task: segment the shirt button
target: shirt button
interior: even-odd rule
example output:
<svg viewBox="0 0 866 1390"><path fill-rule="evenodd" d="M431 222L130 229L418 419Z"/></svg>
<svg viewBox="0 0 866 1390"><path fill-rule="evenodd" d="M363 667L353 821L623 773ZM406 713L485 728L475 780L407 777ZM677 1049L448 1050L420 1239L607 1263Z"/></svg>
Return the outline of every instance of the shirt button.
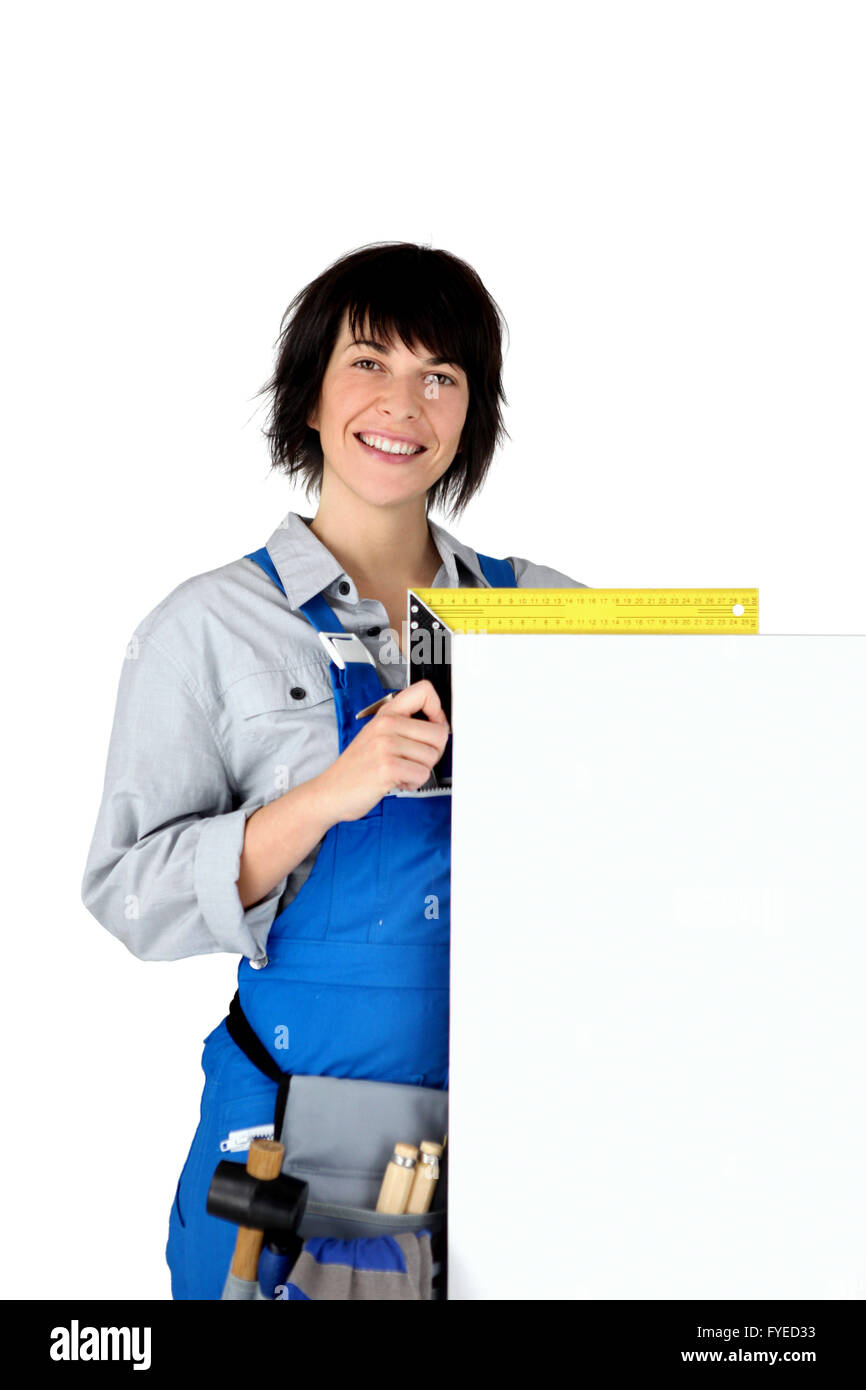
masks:
<svg viewBox="0 0 866 1390"><path fill-rule="evenodd" d="M338 590L341 595L347 595L350 591L350 584L346 581L341 581L338 587Z"/></svg>
<svg viewBox="0 0 866 1390"><path fill-rule="evenodd" d="M373 637L378 636L381 631L380 627L376 626L366 630L366 635Z"/></svg>
<svg viewBox="0 0 866 1390"><path fill-rule="evenodd" d="M306 693L303 687L296 686L291 689L290 694L293 699L299 700L304 698Z"/></svg>

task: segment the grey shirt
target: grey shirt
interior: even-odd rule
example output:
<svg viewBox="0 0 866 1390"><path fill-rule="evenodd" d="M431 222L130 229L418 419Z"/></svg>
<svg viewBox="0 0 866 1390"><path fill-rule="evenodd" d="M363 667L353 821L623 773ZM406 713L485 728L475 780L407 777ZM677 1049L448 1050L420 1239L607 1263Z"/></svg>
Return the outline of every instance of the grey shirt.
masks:
<svg viewBox="0 0 866 1390"><path fill-rule="evenodd" d="M256 809L324 771L339 755L328 654L299 606L321 591L346 631L358 634L373 657L385 688L404 689L408 666L389 633L389 617L381 601L361 597L353 581L297 512L289 512L266 543L286 592L285 597L255 562L243 557L180 583L138 625L123 659L100 807L82 884L82 901L95 918L141 960L167 960L221 951L262 959L272 921L305 883L322 842L260 901L244 910L236 887L247 819ZM488 587L475 552L428 519L429 529L442 561L434 587ZM519 587L586 587L554 569L510 556Z"/></svg>

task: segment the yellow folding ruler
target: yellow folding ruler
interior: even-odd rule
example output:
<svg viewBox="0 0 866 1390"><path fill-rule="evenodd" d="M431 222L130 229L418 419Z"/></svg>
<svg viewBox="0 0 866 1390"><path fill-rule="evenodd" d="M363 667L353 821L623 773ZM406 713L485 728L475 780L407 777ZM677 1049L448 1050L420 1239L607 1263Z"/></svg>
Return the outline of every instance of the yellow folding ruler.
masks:
<svg viewBox="0 0 866 1390"><path fill-rule="evenodd" d="M758 588L729 588L703 589L598 589L590 588L464 589L426 588L408 591L410 631L427 628L432 623L441 624L447 632L535 633L758 634Z"/></svg>

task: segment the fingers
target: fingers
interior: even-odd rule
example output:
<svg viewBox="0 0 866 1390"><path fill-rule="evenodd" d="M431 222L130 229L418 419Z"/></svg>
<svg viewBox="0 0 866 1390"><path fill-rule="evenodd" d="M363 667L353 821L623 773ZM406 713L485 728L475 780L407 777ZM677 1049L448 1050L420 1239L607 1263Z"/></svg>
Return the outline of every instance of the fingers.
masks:
<svg viewBox="0 0 866 1390"><path fill-rule="evenodd" d="M438 756L444 749L450 731L446 722L430 722L414 719L406 715L392 714L381 720L381 732L387 733L392 739L399 739L401 743L423 744L436 752Z"/></svg>
<svg viewBox="0 0 866 1390"><path fill-rule="evenodd" d="M432 723L448 723L438 695L432 683L426 679L416 683L401 691L378 712L376 716L397 713L409 716L419 711L423 712ZM420 725L422 721L414 721Z"/></svg>
<svg viewBox="0 0 866 1390"><path fill-rule="evenodd" d="M430 780L431 769L421 764L415 763L405 759L397 759L393 765L390 790L417 790Z"/></svg>
<svg viewBox="0 0 866 1390"><path fill-rule="evenodd" d="M388 755L425 767L428 774L441 755L442 747L438 744L401 736L395 733L389 740L387 751Z"/></svg>

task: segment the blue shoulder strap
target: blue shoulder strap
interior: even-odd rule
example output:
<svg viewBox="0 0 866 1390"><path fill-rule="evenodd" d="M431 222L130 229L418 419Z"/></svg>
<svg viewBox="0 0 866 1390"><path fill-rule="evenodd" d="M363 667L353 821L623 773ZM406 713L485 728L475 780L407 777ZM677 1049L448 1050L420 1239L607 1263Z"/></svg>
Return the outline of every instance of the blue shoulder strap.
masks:
<svg viewBox="0 0 866 1390"><path fill-rule="evenodd" d="M257 550L246 554L243 558L249 558L258 564L280 589L285 594L285 590L280 579L266 546L263 546Z"/></svg>
<svg viewBox="0 0 866 1390"><path fill-rule="evenodd" d="M301 606L301 611L318 631L332 632L345 630L336 615L321 595L316 595ZM285 590L266 546L247 554L243 558L249 558L259 565L285 595Z"/></svg>
<svg viewBox="0 0 866 1390"><path fill-rule="evenodd" d="M475 552L479 561L484 575L491 587L504 588L517 587L516 575L510 561L494 559L479 552Z"/></svg>

